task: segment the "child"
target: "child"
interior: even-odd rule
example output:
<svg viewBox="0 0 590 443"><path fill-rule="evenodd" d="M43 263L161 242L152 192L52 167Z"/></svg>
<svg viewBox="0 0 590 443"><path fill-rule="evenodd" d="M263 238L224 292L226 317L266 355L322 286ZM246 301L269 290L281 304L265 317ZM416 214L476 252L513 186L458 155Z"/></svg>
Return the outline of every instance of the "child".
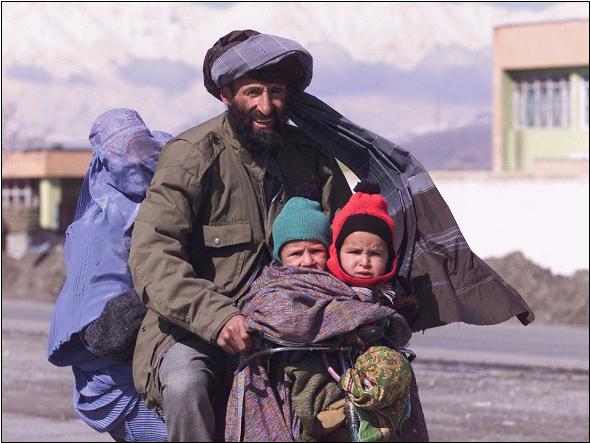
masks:
<svg viewBox="0 0 590 443"><path fill-rule="evenodd" d="M398 308L402 304L393 290L392 279L396 276L398 257L395 251L395 223L389 214L386 201L379 193L379 184L365 181L358 184L353 195L342 209L335 216L332 227L332 239L327 267L334 276L351 287L362 301ZM359 357L353 369L346 371L338 386L348 393L361 418L360 441L388 440L394 438L393 431L402 434L401 426L410 413L410 384L412 383L414 409L413 422L410 427L414 436L405 435L406 439L415 437L417 429L423 439L427 439L427 433L412 372L408 362L398 353L384 347L373 347ZM280 214L273 227L273 237L275 241L275 258L280 258L284 265L289 265L291 248L297 249L302 242L294 241L287 243L281 234L286 226L302 224L303 220L297 222L296 217L302 217L310 224L320 225L320 220L315 220L301 210L293 214L288 211ZM386 318L388 326L386 333L395 347L404 347L411 339L411 331L405 318L396 311ZM309 412L309 405L297 406L293 391L291 395L296 414L302 416ZM376 323L365 323L355 330L380 326ZM367 389L367 377L380 382ZM291 377L297 385L296 371L291 370ZM404 297L405 308L410 304L411 297ZM307 432L304 425L303 438L314 432ZM281 218L291 217L290 222ZM329 222L325 218L323 227Z"/></svg>
<svg viewBox="0 0 590 443"><path fill-rule="evenodd" d="M321 212L319 203L300 197L289 199L273 225L274 263L263 271L262 275L254 282L250 291L238 301L238 306L248 318L246 325L248 330L267 333L276 338L301 343L314 343L344 336L362 325L396 315L394 310L374 302L372 293L355 292L347 285L325 272L328 246L331 241L328 217ZM317 419L318 414L342 398L343 393L324 368L319 353L283 353L271 363L272 372L262 364L252 365L236 375L228 406L226 441L284 441L316 439L335 428L328 428Z"/></svg>
<svg viewBox="0 0 590 443"><path fill-rule="evenodd" d="M378 185L368 182L361 182L355 189L357 193L352 196L349 201L336 215L333 225L335 235L333 244L328 216L322 212L318 202L301 197L295 197L289 200L275 220L272 230L274 244L273 258L284 266L302 267L325 271L327 265L330 272L340 280L353 288L360 300L365 302L380 303L393 308L397 308L394 292L390 283L396 272L398 259L394 251L395 232L394 223L387 211L387 204L379 192ZM411 337L411 331L404 317L397 313L389 317L389 327L388 335L399 348L405 346ZM327 245L330 245L330 257L328 261Z"/></svg>
<svg viewBox="0 0 590 443"><path fill-rule="evenodd" d="M340 280L350 286L358 293L363 293L370 301L392 307L397 309L399 304L392 286L391 282L396 273L398 257L394 250L395 238L395 227L393 219L389 214L386 201L379 193L379 184L366 181L358 184L355 188L355 193L341 210L335 216L332 227L333 239L327 264L329 271ZM390 323L388 335L399 348L405 346L411 337L411 331L404 317L397 313Z"/></svg>
<svg viewBox="0 0 590 443"><path fill-rule="evenodd" d="M362 182L355 187L355 193L336 215L332 227L333 237L327 267L334 276L352 287L355 292L365 294L365 298L386 306L396 307L397 301L391 282L396 273L398 257L395 251L395 224L388 212L387 203L379 193L379 187L376 183ZM422 426L423 438L427 439L427 433L410 366L400 354L384 347L371 347L358 358L353 369L346 370L338 384L349 396L360 418L358 441L387 441L395 437L394 430L403 439L402 425L413 411L416 424L410 427L413 433ZM411 337L411 331L404 317L396 313L388 318L389 324L387 335L396 347L405 346ZM411 411L410 403L417 410ZM391 373L397 374L392 378Z"/></svg>
<svg viewBox="0 0 590 443"><path fill-rule="evenodd" d="M337 278L352 286L359 287L377 288L382 284L389 281L395 274L397 266L397 256L394 251L395 232L393 220L387 211L387 204L384 198L380 195L378 185L368 182L361 182L355 188L355 193L346 204L336 215L333 222L333 241L330 247L330 258L328 262L328 268Z"/></svg>
<svg viewBox="0 0 590 443"><path fill-rule="evenodd" d="M322 271L326 271L326 262L328 258L328 247L331 241L331 234L329 218L321 211L319 202L300 197L293 197L285 205L273 223L272 234L274 246L273 251L273 258L284 266L312 268Z"/></svg>

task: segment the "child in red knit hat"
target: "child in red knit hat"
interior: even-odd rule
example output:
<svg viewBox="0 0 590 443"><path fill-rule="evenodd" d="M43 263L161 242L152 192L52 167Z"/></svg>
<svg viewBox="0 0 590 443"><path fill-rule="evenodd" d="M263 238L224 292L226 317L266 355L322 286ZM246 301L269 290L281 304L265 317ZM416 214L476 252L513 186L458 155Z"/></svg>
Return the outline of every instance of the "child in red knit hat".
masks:
<svg viewBox="0 0 590 443"><path fill-rule="evenodd" d="M394 248L395 238L395 224L388 212L387 202L381 194L378 183L362 181L354 189L355 193L336 215L332 225L332 238L327 265L330 272L340 280L349 285L356 291L364 294L364 299L372 298L373 302L395 307L395 294L391 284L392 278L396 275L398 258ZM396 346L405 346L411 337L411 331L403 315L397 315L390 324L388 334L393 340Z"/></svg>
<svg viewBox="0 0 590 443"><path fill-rule="evenodd" d="M384 342L398 349L407 346L412 334L407 320L416 314L418 306L416 297L411 294L396 293L393 283L396 277L398 262L398 255L395 249L396 232L394 219L389 215L387 202L380 192L379 184L373 182L363 181L354 188L355 193L341 210L335 215L332 226L332 238L327 265L329 271L337 278L351 287L364 300L394 308L396 313L388 318L386 323L375 323L363 325L348 335L347 341L356 341L367 347L366 354L374 353L368 357L372 362L376 357L375 350L380 349L388 349L373 345L381 337L390 339ZM412 371L409 401L405 406L411 405L407 423L400 429L400 422L390 422L400 441L408 441L413 440L410 434L419 435L428 442L428 436L414 376ZM352 395L355 388L353 383L343 377L340 386ZM399 408L403 401L391 404ZM370 378L377 374L363 375ZM355 368L363 355L355 362Z"/></svg>
<svg viewBox="0 0 590 443"><path fill-rule="evenodd" d="M358 191L337 214L333 222L333 239L327 264L332 275L325 271L325 258L302 260L305 243L313 239L321 249L330 243L329 220L321 211L319 203L298 196L289 200L273 224L274 256L281 266L269 266L253 284L251 290L238 301L238 307L248 316L251 328L279 338L300 343L313 342L320 333L330 338L343 337L346 343L357 342L368 353L364 358L372 362L374 356L382 351L383 347L369 348L380 336L370 337L357 331L367 332L387 322L386 334L397 348L405 346L412 334L404 317L397 312L389 282L396 273L398 259L394 251L395 229L386 204L377 187L362 183L354 189ZM300 424L292 429L288 425L277 440L319 440L328 435L335 441L342 439L339 426L344 419L343 406L343 391L354 392L356 378L343 376L346 385L341 386L331 378L318 354L309 353L291 356L286 361L274 360L274 364L288 377L290 386L286 392L292 403L283 417L296 417ZM380 359L379 367L385 367L395 359L396 369L388 373L387 383L394 385L398 395L394 401L389 398L380 409L382 415L395 406L397 421L389 424L382 417L379 432L381 436L390 435L392 430L405 436L417 429L426 429L416 391L408 409L408 398L415 390L415 382L408 382L411 371L403 362L401 354L391 351L388 359ZM269 389L272 380L263 366L245 367L237 378L248 377L244 384L268 389L259 391L264 399L256 398L253 390L240 400L238 384L234 382L227 411L235 411L237 404L245 405L242 414L250 420L260 421L274 408L281 413L273 393L284 389L281 376L276 379L280 384ZM230 413L226 428L226 442L239 439L234 415ZM416 417L402 433L400 424L412 410ZM263 440L255 429L243 441ZM276 437L284 429L277 425L274 437L263 435L268 441ZM287 250L288 245L295 246L293 258ZM333 334L337 328L341 333Z"/></svg>

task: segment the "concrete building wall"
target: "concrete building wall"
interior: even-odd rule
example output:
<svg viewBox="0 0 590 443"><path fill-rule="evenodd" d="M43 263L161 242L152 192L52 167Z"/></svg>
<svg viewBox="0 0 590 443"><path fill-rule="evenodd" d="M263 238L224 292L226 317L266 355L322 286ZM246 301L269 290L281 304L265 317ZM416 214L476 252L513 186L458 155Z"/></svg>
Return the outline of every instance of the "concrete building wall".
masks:
<svg viewBox="0 0 590 443"><path fill-rule="evenodd" d="M472 175L467 181L450 175L445 178L433 174L433 179L452 212L469 245L476 254L482 258L499 257L518 250L542 267L551 269L555 273L569 275L580 269L588 269L589 263L589 185L588 178L576 177L563 178L537 175L534 179L525 174L519 174L512 178L501 175L478 179ZM560 217L556 230L548 229L548 221L552 220L552 210L556 205L567 210L567 215ZM550 234L555 231L559 237L559 242Z"/></svg>
<svg viewBox="0 0 590 443"><path fill-rule="evenodd" d="M63 178L61 181L61 189L62 195L60 207L59 218L60 226L59 231L64 233L68 226L72 223L76 208L79 194L84 179L72 178Z"/></svg>
<svg viewBox="0 0 590 443"><path fill-rule="evenodd" d="M60 205L62 200L61 181L59 178L45 178L40 180L39 185L39 199L40 203L39 210L39 224L42 229L58 230L60 226Z"/></svg>
<svg viewBox="0 0 590 443"><path fill-rule="evenodd" d="M12 151L2 151L2 178L33 178L56 177L84 177L92 155L92 150L61 150L48 149L44 150Z"/></svg>
<svg viewBox="0 0 590 443"><path fill-rule="evenodd" d="M517 165L511 170L533 170L534 166L540 161L555 160L568 160L581 162L588 159L583 157L584 152L589 152L583 148L588 146L588 133L584 133L580 131L568 131L556 129L533 129L535 130L517 131L510 131L506 140L507 151L509 156L520 157Z"/></svg>
<svg viewBox="0 0 590 443"><path fill-rule="evenodd" d="M546 165L548 160L557 160L561 166L568 165L572 172L585 167L576 163L585 163L587 168L589 136L588 129L583 125L584 114L582 106L583 92L583 81L584 69L569 69L568 77L570 86L569 114L569 122L567 128L517 128L514 124L514 82L511 74L516 71L507 71L502 74L502 142L503 146L502 155L502 170L533 170L541 161ZM527 73L550 73L554 70L518 71L518 74ZM567 162L561 162L561 160L572 160Z"/></svg>
<svg viewBox="0 0 590 443"><path fill-rule="evenodd" d="M583 99L583 76L588 76L588 20L576 20L559 22L500 27L494 30L493 112L492 165L494 171L505 170L546 171L553 160L556 168L565 168L574 175L588 169L588 128L583 124L585 115ZM561 75L568 80L569 92L568 123L566 127L515 127L514 98L515 82L527 76L551 76L555 74Z"/></svg>
<svg viewBox="0 0 590 443"><path fill-rule="evenodd" d="M520 250L527 258L557 274L570 275L581 269L588 269L589 261L589 183L587 171L585 176L573 176L553 167L545 173L535 172L449 171L434 171L430 175L448 206L472 250L481 258L498 257ZM555 241L548 229L552 206L556 201L559 207L567 208L567 216L560 217L558 229L562 241ZM358 178L350 172L345 175L350 186L356 186Z"/></svg>
<svg viewBox="0 0 590 443"><path fill-rule="evenodd" d="M493 140L492 144L496 143L501 147L501 151L497 156L496 160L492 159L492 169L496 171L502 170L507 171L519 169L522 163L522 156L518 149L510 149L511 146L504 142L509 139L511 143L520 147L518 140L511 140L517 135L512 133L512 116L510 111L512 108L512 81L506 72L502 72L501 81L501 94L500 103L503 105L498 115L500 132L498 136L500 140ZM494 119L496 118L496 114L494 114Z"/></svg>
<svg viewBox="0 0 590 443"><path fill-rule="evenodd" d="M580 20L564 21L504 26L494 29L494 64L504 70L517 69L529 69L589 65L589 20Z"/></svg>
<svg viewBox="0 0 590 443"><path fill-rule="evenodd" d="M2 223L3 229L13 232L25 232L36 229L39 225L39 207L38 180L32 179L2 179Z"/></svg>
<svg viewBox="0 0 590 443"><path fill-rule="evenodd" d="M71 222L74 214L78 195L82 180L86 173L93 152L87 149L75 150L49 149L45 150L2 151L2 177L3 211L10 214L8 224L4 219L8 231L29 231L38 227L55 231L63 232ZM36 198L34 214L37 219L35 225L31 224L32 211L15 210L12 203L12 195L19 192L19 183L34 182L34 194Z"/></svg>

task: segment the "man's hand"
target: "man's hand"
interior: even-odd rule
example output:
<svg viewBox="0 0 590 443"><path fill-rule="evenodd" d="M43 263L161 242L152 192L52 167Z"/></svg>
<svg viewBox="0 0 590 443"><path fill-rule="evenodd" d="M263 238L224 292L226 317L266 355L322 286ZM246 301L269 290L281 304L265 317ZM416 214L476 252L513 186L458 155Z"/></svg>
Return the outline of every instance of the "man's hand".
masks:
<svg viewBox="0 0 590 443"><path fill-rule="evenodd" d="M246 317L243 315L236 315L229 320L220 331L217 340L217 345L221 347L226 352L233 354L242 353L252 348L253 344L249 334L248 333L245 328L245 323Z"/></svg>

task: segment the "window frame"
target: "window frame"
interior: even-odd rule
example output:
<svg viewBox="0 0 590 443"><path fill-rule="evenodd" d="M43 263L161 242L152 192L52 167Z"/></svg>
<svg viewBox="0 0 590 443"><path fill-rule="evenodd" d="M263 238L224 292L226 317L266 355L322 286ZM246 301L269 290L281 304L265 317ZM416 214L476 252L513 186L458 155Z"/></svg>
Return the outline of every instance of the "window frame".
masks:
<svg viewBox="0 0 590 443"><path fill-rule="evenodd" d="M580 113L580 126L582 130L587 131L589 130L589 126L588 122L589 118L589 90L588 92L589 79L588 72L587 72L580 75L580 107L579 105Z"/></svg>
<svg viewBox="0 0 590 443"><path fill-rule="evenodd" d="M570 74L566 72L536 73L527 72L513 75L513 127L518 130L535 129L566 129L571 127L571 91ZM559 106L559 117L555 112L558 106Z"/></svg>

